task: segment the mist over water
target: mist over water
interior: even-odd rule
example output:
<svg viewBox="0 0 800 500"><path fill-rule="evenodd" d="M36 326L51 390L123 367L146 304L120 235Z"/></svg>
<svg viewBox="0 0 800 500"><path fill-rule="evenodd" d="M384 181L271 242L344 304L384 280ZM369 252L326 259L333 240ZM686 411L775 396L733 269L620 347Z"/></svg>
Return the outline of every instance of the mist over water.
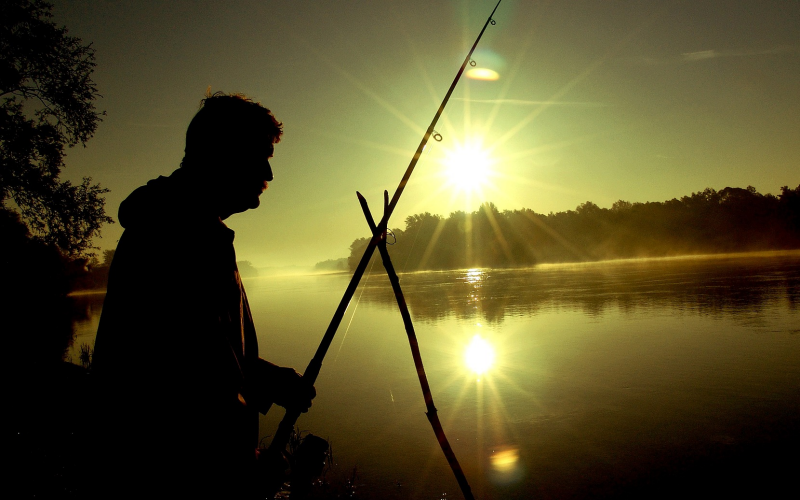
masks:
<svg viewBox="0 0 800 500"><path fill-rule="evenodd" d="M699 481L694 491L712 494L750 489L753 494L769 494L796 460L775 458L800 435L800 252L551 265L521 270L482 269L404 274L400 279L414 320L425 366L444 429L478 498L653 496L684 491L690 481ZM356 466L361 498L460 498L460 492L431 431L403 326L386 275L376 266L357 292L319 376L315 404L297 425L331 441L335 465L328 478L348 477ZM302 370L312 356L350 276L343 275L252 278L245 282L259 335L262 357ZM465 362L477 335L493 353L492 363L480 375ZM282 412L274 410L262 420L261 435L273 433Z"/></svg>

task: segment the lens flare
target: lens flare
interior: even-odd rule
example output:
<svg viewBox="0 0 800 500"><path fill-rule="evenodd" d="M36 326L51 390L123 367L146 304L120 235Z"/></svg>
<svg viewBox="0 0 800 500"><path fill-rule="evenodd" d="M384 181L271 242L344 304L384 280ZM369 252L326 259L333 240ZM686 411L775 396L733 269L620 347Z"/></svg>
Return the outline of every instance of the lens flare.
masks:
<svg viewBox="0 0 800 500"><path fill-rule="evenodd" d="M496 472L505 473L513 472L517 467L519 459L519 451L515 448L509 448L495 451L490 457L491 468Z"/></svg>
<svg viewBox="0 0 800 500"><path fill-rule="evenodd" d="M465 362L468 368L479 375L485 373L493 364L495 356L494 350L490 343L476 334L467 347L465 354Z"/></svg>
<svg viewBox="0 0 800 500"><path fill-rule="evenodd" d="M476 80L491 81L495 81L499 79L499 75L496 71L486 68L473 68L466 72L465 74L468 78Z"/></svg>
<svg viewBox="0 0 800 500"><path fill-rule="evenodd" d="M502 485L510 485L518 482L522 479L523 473L523 468L520 459L519 447L514 446L508 446L493 450L489 458L490 464L490 478L495 484Z"/></svg>

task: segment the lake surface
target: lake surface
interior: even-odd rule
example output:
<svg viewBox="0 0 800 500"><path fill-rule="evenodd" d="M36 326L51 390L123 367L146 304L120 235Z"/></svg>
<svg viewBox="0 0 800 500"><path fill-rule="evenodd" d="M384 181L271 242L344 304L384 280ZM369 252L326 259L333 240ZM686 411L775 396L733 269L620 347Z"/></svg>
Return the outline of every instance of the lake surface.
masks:
<svg viewBox="0 0 800 500"><path fill-rule="evenodd" d="M800 424L800 252L551 265L522 270L473 270L403 274L400 279L412 314L433 395L445 431L477 498L598 498L620 496L684 495L689 479L702 481L693 492L735 491L746 487L765 494L785 473L793 475L798 458L776 460L774 454L798 439ZM299 427L331 441L334 463L327 478L341 482L356 469L356 491L361 498L457 499L462 497L425 416L425 408L403 324L386 277L379 262L363 280L330 350L316 385L318 395L311 410L298 421ZM264 358L302 371L312 356L349 279L348 274L254 278L245 280ZM77 360L77 346L93 340L103 297L84 296L75 299L85 314L75 323L76 336L71 356ZM260 422L262 435L272 434L283 412L275 409ZM487 362L491 350L494 362L480 375L464 360L471 351L474 363Z"/></svg>

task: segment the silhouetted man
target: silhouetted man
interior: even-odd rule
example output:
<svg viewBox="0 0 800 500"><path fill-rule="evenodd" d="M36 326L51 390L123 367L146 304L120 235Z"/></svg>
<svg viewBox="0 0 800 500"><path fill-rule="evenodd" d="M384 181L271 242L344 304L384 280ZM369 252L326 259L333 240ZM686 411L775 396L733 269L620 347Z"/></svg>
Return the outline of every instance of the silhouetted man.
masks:
<svg viewBox="0 0 800 500"><path fill-rule="evenodd" d="M93 370L100 386L101 450L98 477L101 497L240 498L252 495L258 433L258 412L265 413L273 403L308 409L314 389L304 387L294 369L277 367L260 358L253 321L237 268L233 245L234 233L222 221L231 215L255 208L273 175L269 161L282 134L282 126L267 108L242 96L216 94L207 98L187 129L185 156L180 168L167 177L160 177L135 190L120 206L118 219L124 229L111 267L108 288L97 337Z"/></svg>

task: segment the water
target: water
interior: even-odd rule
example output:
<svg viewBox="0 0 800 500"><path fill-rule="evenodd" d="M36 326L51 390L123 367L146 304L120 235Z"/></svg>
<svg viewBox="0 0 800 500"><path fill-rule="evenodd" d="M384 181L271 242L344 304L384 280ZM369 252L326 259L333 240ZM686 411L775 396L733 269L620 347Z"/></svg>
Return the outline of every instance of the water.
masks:
<svg viewBox="0 0 800 500"><path fill-rule="evenodd" d="M757 492L768 488L756 474L781 474L776 460L761 460L798 436L800 404L800 253L786 253L543 266L525 270L480 270L403 274L400 279L411 310L434 399L444 428L477 498L560 498L621 496L655 496L655 492L680 492L689 478L704 480L710 492L719 492L718 478L748 474ZM405 332L388 281L378 263L359 290L332 345L316 385L318 395L310 412L297 425L331 441L335 465L327 477L340 483L356 469L358 496L374 498L462 498L425 416L425 408ZM264 358L302 370L312 356L347 283L349 275L252 278L245 281ZM485 343L479 352L494 350L494 362L486 372L478 375L465 363L465 353L476 335ZM93 309L76 326L76 346L92 337L98 311L97 298L85 297L81 303ZM263 436L273 432L283 412L274 410L260 422Z"/></svg>

